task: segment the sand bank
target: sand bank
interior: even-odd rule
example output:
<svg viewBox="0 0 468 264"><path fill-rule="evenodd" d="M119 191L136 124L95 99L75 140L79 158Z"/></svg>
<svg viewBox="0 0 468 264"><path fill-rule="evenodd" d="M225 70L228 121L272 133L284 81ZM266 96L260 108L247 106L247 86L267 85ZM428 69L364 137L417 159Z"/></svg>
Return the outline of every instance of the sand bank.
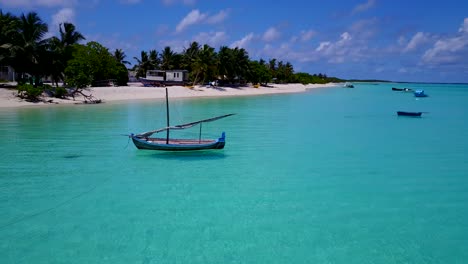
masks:
<svg viewBox="0 0 468 264"><path fill-rule="evenodd" d="M307 85L297 84L275 84L270 87L237 87L239 88L223 87L197 86L191 88L180 86L169 86L169 97L174 98L218 97L231 96L246 96L272 94L287 93L294 93L303 92L309 89L320 88L335 87L340 84L330 83L328 84L311 84ZM91 94L97 99L101 99L103 103L108 102L150 99L161 99L165 98L165 89L160 87L144 87L139 83L129 83L129 86L115 87L95 87L87 89L84 93ZM83 97L79 96L75 97L75 100L71 99L59 99L51 97L45 97L42 102L29 102L21 99L16 96L17 92L13 89L0 88L0 108L11 107L44 106L70 104L79 104L85 101Z"/></svg>

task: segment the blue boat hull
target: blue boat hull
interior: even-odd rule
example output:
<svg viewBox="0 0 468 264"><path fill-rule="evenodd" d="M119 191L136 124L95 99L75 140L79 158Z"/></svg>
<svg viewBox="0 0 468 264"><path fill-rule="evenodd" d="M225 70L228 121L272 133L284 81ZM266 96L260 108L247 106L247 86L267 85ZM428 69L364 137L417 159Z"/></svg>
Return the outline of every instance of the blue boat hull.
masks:
<svg viewBox="0 0 468 264"><path fill-rule="evenodd" d="M130 135L134 144L138 149L147 150L173 151L189 151L198 150L219 149L223 149L225 145L225 133L223 132L221 137L216 140L197 140L175 139L170 139L168 144L166 144L166 139L158 138L140 138L133 135Z"/></svg>
<svg viewBox="0 0 468 264"><path fill-rule="evenodd" d="M397 111L397 115L400 116L404 116L417 117L421 117L422 113L423 112L411 112Z"/></svg>
<svg viewBox="0 0 468 264"><path fill-rule="evenodd" d="M417 90L414 92L414 96L417 97L426 97L429 95L425 94L424 90Z"/></svg>

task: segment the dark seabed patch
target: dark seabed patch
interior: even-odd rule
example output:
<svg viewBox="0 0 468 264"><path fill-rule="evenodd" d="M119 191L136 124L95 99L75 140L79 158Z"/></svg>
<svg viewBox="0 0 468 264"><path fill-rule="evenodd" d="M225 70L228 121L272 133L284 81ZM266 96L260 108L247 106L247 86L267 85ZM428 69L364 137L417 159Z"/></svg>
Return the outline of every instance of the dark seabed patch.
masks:
<svg viewBox="0 0 468 264"><path fill-rule="evenodd" d="M64 155L63 158L68 159L76 159L80 157L82 157L82 155L76 154L70 154L68 155Z"/></svg>

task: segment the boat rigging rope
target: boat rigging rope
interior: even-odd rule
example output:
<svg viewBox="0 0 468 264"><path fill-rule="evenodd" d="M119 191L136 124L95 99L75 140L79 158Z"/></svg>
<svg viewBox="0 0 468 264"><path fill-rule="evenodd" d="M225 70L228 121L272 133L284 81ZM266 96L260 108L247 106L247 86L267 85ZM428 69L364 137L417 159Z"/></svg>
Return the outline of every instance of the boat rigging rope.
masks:
<svg viewBox="0 0 468 264"><path fill-rule="evenodd" d="M109 182L112 177L107 177L103 182L92 187L88 189L59 203L52 207L44 209L34 213L27 215L25 215L19 218L15 219L0 226L0 231L6 228L22 222L33 218L53 211L68 204L77 199L89 193L90 193L96 189L100 186L108 182Z"/></svg>

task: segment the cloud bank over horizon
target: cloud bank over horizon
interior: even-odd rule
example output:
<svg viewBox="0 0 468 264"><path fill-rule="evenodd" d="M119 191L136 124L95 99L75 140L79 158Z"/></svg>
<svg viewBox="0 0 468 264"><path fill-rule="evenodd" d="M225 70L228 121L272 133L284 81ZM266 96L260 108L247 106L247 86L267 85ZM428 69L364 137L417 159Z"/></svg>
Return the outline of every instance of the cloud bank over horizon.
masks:
<svg viewBox="0 0 468 264"><path fill-rule="evenodd" d="M462 12L443 20L408 17L404 12L409 4L398 0L391 5L377 0L365 0L341 7L336 0L321 4L321 14L308 15L308 8L304 7L288 13L290 3L271 3L271 10L282 11L274 13L261 9L263 2L255 3L248 1L226 1L213 5L193 0L164 0L152 2L137 0L117 0L110 4L101 0L77 1L53 0L20 0L14 1L0 0L2 12L10 12L19 15L23 12L36 11L43 20L49 24L50 34L56 34L59 23L72 22L83 35L87 36L87 41L97 40L111 49L123 49L130 58L138 56L141 50L157 49L161 50L167 45L179 53L193 41L211 46L217 49L222 46L245 48L252 59L276 59L292 63L296 71L303 71L312 73L323 72L331 76L346 78L358 78L412 81L448 81L452 80L468 82L468 67L465 59L468 54L468 16ZM429 13L435 6L439 10L455 6L461 10L460 3L452 1L441 4L428 3L426 7L416 6ZM390 8L400 10L397 16Z"/></svg>

